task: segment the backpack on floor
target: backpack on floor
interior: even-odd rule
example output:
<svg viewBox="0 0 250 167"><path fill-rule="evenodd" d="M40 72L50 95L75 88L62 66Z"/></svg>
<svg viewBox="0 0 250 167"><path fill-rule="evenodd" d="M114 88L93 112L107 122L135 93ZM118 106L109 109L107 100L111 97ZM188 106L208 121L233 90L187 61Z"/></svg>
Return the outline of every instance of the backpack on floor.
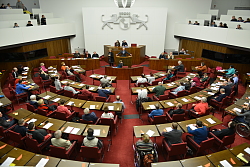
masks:
<svg viewBox="0 0 250 167"><path fill-rule="evenodd" d="M154 161L154 159L153 154L147 154L144 156L143 163L144 167L151 167L151 163L155 162Z"/></svg>

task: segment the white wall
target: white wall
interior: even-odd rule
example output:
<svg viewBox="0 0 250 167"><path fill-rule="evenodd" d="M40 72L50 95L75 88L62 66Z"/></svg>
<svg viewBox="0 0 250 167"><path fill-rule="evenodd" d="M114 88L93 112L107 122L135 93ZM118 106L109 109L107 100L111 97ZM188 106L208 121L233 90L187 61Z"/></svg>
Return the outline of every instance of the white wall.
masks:
<svg viewBox="0 0 250 167"><path fill-rule="evenodd" d="M222 15L226 15L228 10L234 10L235 7L250 7L250 0L212 0L211 7L211 9L219 9L219 16ZM216 5L215 7L213 6Z"/></svg>
<svg viewBox="0 0 250 167"><path fill-rule="evenodd" d="M185 20L187 18L196 18L197 13L206 13L209 11L211 4L211 0L151 0L136 0L136 1L133 7L143 8L144 7L160 7L160 8L164 7L168 9L167 24L166 30L165 45L165 49L171 48L178 49L179 45L179 41L174 38L174 23ZM53 1L49 0L40 0L40 6L43 12L50 12L54 13L54 17L63 17L65 20L65 22L74 22L76 26L76 37L71 40L71 49L74 50L74 48L84 48L85 46L82 15L82 8L85 7L104 7L102 8L111 7L117 9L115 5L113 0L74 0L72 4L74 7L70 7L68 0ZM93 13L102 14L98 11L93 11L89 15L90 18ZM93 22L98 22L101 20L93 20ZM109 43L113 43L115 41L106 41ZM158 50L160 51L154 54L158 54L163 50ZM159 21L158 18L153 18ZM147 39L150 40L155 40L153 39ZM91 24L91 22L87 24Z"/></svg>
<svg viewBox="0 0 250 167"><path fill-rule="evenodd" d="M26 7L30 12L32 12L32 8L40 8L39 1L40 0L21 0ZM8 2L9 3L10 3L11 6L16 6L16 4L17 0L0 0L0 4L4 3L6 6Z"/></svg>

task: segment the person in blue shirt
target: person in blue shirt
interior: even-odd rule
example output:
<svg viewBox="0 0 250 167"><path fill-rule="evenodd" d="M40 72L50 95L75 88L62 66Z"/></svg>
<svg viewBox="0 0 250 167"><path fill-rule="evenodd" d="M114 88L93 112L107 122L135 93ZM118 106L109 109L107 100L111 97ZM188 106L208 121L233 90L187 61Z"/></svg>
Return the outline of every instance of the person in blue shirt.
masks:
<svg viewBox="0 0 250 167"><path fill-rule="evenodd" d="M235 70L233 65L230 65L229 69L225 71L227 71L228 72L224 74L227 76L230 76L234 74L235 74L236 70Z"/></svg>
<svg viewBox="0 0 250 167"><path fill-rule="evenodd" d="M95 123L96 122L98 118L94 112L91 112L91 114L89 108L85 108L84 111L84 115L82 115L82 119L86 121L93 121Z"/></svg>
<svg viewBox="0 0 250 167"><path fill-rule="evenodd" d="M239 81L238 76L238 74L236 72L234 75L233 73L233 78L234 84L238 84L238 79Z"/></svg>
<svg viewBox="0 0 250 167"><path fill-rule="evenodd" d="M172 70L168 70L166 74L165 75L165 79L164 77L162 81L169 80L174 76L172 72L170 71Z"/></svg>
<svg viewBox="0 0 250 167"><path fill-rule="evenodd" d="M159 104L156 104L155 107L156 109L151 112L148 116L152 118L154 118L154 116L159 116L163 115L163 111L164 110L160 109Z"/></svg>
<svg viewBox="0 0 250 167"><path fill-rule="evenodd" d="M117 64L117 68L122 68L123 66L123 62L124 61L120 60L118 66Z"/></svg>
<svg viewBox="0 0 250 167"><path fill-rule="evenodd" d="M208 132L207 127L205 126L203 126L202 121L198 120L197 119L196 124L193 125L197 127L197 129L193 130L188 126L190 125L186 125L188 132L189 133L193 135L194 139L194 141L198 144L200 144L202 141L207 140Z"/></svg>
<svg viewBox="0 0 250 167"><path fill-rule="evenodd" d="M29 99L32 93L28 90L32 89L32 86L26 86L25 83L24 85L22 80L18 80L20 81L16 84L16 94L20 94L26 92L28 93L28 97Z"/></svg>
<svg viewBox="0 0 250 167"><path fill-rule="evenodd" d="M105 85L102 85L102 89L99 89L98 91L98 95L102 97L105 97L106 99L110 96L108 95L112 93L111 92L110 90L106 90L105 87Z"/></svg>

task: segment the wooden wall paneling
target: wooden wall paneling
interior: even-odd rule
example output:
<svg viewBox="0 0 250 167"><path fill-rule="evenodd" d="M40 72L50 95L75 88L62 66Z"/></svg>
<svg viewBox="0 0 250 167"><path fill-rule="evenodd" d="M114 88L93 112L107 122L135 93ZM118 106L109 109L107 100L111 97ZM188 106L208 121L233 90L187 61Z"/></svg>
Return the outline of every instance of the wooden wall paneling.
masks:
<svg viewBox="0 0 250 167"><path fill-rule="evenodd" d="M143 72L143 67L141 66L137 67L131 68L119 68L105 67L105 74L111 76L117 76L117 80L130 80L131 75L132 76L141 75Z"/></svg>

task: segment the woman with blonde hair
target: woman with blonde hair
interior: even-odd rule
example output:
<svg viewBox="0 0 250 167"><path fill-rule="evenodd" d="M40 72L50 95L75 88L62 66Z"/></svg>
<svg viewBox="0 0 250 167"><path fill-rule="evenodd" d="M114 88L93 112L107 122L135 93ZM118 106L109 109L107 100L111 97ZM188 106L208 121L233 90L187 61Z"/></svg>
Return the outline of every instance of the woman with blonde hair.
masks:
<svg viewBox="0 0 250 167"><path fill-rule="evenodd" d="M66 67L65 62L63 62L61 63L62 67L61 65L61 70L65 71L66 69Z"/></svg>
<svg viewBox="0 0 250 167"><path fill-rule="evenodd" d="M46 68L44 63L40 63L40 66L43 71L46 72L48 71L47 68Z"/></svg>
<svg viewBox="0 0 250 167"><path fill-rule="evenodd" d="M47 106L49 105L45 104L43 99L39 99L41 100L38 100L37 104L38 102L38 108L37 109L45 110L46 112L50 114L51 113L58 108L57 107L56 105Z"/></svg>
<svg viewBox="0 0 250 167"><path fill-rule="evenodd" d="M149 150L153 148L153 146L154 146L152 141L150 140L149 135L145 134L142 134L142 139L141 139L136 142L136 146L138 150L142 151L143 150Z"/></svg>

